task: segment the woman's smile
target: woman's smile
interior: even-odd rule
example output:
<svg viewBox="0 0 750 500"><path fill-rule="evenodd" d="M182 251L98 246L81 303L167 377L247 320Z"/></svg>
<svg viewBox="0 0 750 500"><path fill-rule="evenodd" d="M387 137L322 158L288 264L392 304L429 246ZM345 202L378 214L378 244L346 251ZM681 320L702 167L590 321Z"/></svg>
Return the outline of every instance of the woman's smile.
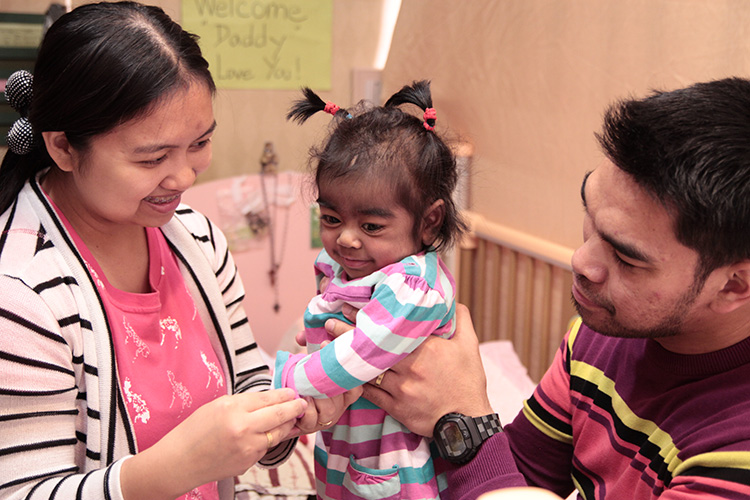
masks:
<svg viewBox="0 0 750 500"><path fill-rule="evenodd" d="M176 195L168 196L149 196L143 199L147 203L155 210L162 213L170 213L176 209L181 200L181 193Z"/></svg>

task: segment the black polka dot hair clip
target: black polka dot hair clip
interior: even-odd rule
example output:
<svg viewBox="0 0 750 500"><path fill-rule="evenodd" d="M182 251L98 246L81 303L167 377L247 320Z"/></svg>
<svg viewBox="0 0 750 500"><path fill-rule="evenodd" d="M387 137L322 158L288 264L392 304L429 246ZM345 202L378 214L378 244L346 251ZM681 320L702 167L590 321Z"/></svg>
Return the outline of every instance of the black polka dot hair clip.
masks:
<svg viewBox="0 0 750 500"><path fill-rule="evenodd" d="M21 115L20 119L16 120L10 128L7 138L8 147L14 153L20 155L28 154L32 150L34 143L34 136L32 127L27 118L32 98L33 75L27 71L21 70L13 73L8 79L6 83L5 96L11 107Z"/></svg>

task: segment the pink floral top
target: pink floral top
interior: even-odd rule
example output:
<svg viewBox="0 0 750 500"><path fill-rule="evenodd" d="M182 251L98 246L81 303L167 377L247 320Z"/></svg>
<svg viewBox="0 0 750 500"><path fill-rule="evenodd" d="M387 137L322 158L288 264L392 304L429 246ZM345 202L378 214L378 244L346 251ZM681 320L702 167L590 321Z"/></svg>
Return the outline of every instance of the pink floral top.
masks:
<svg viewBox="0 0 750 500"><path fill-rule="evenodd" d="M149 253L149 281L152 292L146 293L131 293L120 290L111 285L93 256L64 216L58 211L79 250L92 277L97 284L112 333L120 387L136 437L138 450L150 447L202 405L227 393L218 359L210 344L207 333L180 273L176 259L159 228L146 228ZM181 499L219 500L217 483L213 482L199 487L184 495Z"/></svg>

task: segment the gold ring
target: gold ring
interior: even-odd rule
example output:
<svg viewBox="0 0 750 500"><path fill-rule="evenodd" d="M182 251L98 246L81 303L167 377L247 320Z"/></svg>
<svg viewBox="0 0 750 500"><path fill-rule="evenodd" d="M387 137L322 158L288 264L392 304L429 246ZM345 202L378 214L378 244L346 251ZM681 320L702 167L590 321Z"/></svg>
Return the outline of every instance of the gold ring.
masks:
<svg viewBox="0 0 750 500"><path fill-rule="evenodd" d="M265 433L267 438L267 448L269 449L273 447L273 437L270 431L266 431Z"/></svg>
<svg viewBox="0 0 750 500"><path fill-rule="evenodd" d="M385 372L381 372L383 373L379 374L374 383L376 385L374 386L380 387L380 386L385 375Z"/></svg>
<svg viewBox="0 0 750 500"><path fill-rule="evenodd" d="M331 420L329 421L324 423L319 421L318 424L319 425L323 427L326 427L332 424L333 422L333 420Z"/></svg>

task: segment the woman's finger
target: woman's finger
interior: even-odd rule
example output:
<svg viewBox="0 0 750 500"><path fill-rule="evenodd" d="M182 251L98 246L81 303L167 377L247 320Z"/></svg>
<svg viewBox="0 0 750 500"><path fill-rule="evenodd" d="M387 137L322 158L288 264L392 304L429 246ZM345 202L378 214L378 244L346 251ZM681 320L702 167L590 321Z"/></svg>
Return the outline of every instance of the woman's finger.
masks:
<svg viewBox="0 0 750 500"><path fill-rule="evenodd" d="M272 448L282 442L298 436L302 434L301 430L296 426L297 418L286 421L279 425L263 432L266 438L266 443L267 449Z"/></svg>
<svg viewBox="0 0 750 500"><path fill-rule="evenodd" d="M249 392L237 394L229 397L234 398L237 403L242 405L242 408L248 411L254 411L266 407L275 405L281 403L294 400L296 397L295 391L287 387L282 389L276 389L260 392L249 393Z"/></svg>
<svg viewBox="0 0 750 500"><path fill-rule="evenodd" d="M293 400L281 402L253 410L247 413L253 421L250 425L261 430L267 430L281 425L287 422L294 422L297 418L305 413L308 404L304 399L298 398Z"/></svg>
<svg viewBox="0 0 750 500"><path fill-rule="evenodd" d="M317 431L318 412L313 398L309 397L305 397L308 404L304 413L298 420L296 424L297 428L304 434L309 434Z"/></svg>

